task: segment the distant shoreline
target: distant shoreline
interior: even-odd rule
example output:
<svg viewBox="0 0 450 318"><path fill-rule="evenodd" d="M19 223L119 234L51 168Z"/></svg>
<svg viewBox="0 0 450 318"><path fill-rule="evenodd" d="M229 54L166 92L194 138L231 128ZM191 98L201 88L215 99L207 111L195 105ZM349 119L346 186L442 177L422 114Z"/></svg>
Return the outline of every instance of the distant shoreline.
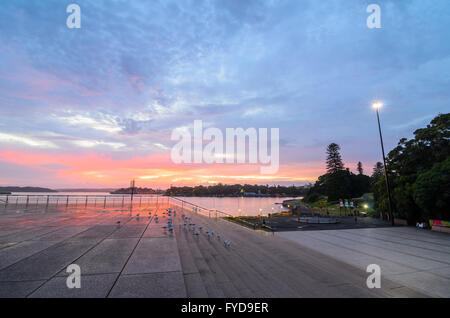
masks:
<svg viewBox="0 0 450 318"><path fill-rule="evenodd" d="M11 192L9 193L16 192L49 192L56 193L59 191L55 190L46 188L36 187L17 187L10 186L6 187L0 187L0 193L6 192L4 193Z"/></svg>

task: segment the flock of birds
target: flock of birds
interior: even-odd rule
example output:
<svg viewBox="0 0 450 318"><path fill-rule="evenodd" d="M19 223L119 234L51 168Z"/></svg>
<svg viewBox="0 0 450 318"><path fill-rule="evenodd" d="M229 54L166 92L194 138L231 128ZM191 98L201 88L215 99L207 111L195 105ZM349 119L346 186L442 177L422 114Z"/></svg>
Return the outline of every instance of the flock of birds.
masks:
<svg viewBox="0 0 450 318"><path fill-rule="evenodd" d="M188 232L192 231L193 235L200 236L204 227L198 225L198 229L196 228L196 224L192 222L192 218L182 213L181 216L183 223L179 223L179 227L180 229L184 226L185 231ZM174 228L173 221L177 214L176 210L171 210L173 209L169 208L162 212L164 218L168 217L167 221L167 225L162 226L163 230L172 233L174 232ZM232 242L224 239L223 240L221 235L217 234L213 231L209 231L204 232L208 239L209 239L215 236L217 240L222 241L226 247L230 247ZM155 211L154 218L156 223L159 223L159 217ZM152 215L152 211L148 211L148 218L150 219ZM137 213L136 216L139 220L140 214L141 213ZM120 226L121 222L119 219L117 222L118 226Z"/></svg>

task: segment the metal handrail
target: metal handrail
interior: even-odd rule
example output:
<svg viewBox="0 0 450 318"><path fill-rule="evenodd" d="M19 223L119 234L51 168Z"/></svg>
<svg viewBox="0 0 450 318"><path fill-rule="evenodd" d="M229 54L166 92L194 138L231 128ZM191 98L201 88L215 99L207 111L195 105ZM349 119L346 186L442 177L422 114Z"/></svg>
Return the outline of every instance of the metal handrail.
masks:
<svg viewBox="0 0 450 318"><path fill-rule="evenodd" d="M180 199L176 197L169 196L171 199L182 202L182 203L187 204L200 209L205 210L209 212L213 212L218 213L222 215L221 219L232 222L232 221L228 219L226 218L237 219L241 222L246 224L252 229L256 230L255 225L256 224L247 221L241 218L222 211L221 210L213 209L206 208L190 202ZM272 228L266 225L262 226L272 231L273 232Z"/></svg>
<svg viewBox="0 0 450 318"><path fill-rule="evenodd" d="M56 194L0 194L0 204L6 208L9 206L21 206L25 205L25 207L34 206L40 206L45 205L46 207L53 206L71 206L75 204L75 206L82 205L88 206L89 205L99 206L103 205L104 207L112 205L113 207L119 202L124 207L130 205L139 205L148 203L156 198L156 202L162 196L157 194L136 194L132 200L130 195L126 194L60 194L54 193ZM144 198L148 202L142 202Z"/></svg>

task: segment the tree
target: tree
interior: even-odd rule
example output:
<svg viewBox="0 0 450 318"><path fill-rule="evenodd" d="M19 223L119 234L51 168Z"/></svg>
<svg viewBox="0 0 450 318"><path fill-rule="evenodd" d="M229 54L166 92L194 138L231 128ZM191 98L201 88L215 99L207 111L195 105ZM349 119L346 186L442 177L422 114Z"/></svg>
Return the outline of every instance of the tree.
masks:
<svg viewBox="0 0 450 318"><path fill-rule="evenodd" d="M371 180L369 176L364 175L361 162L359 162L360 174L358 175L353 174L349 169L345 169L339 152L340 148L338 144L332 143L327 148L327 173L320 176L314 186L310 188L304 199L307 202L315 202L322 196L326 196L329 203L340 199L361 197L360 196L370 191Z"/></svg>
<svg viewBox="0 0 450 318"><path fill-rule="evenodd" d="M340 151L340 147L339 145L335 143L331 143L327 148L327 161L326 159L328 173L335 173L344 169L344 166L341 158Z"/></svg>
<svg viewBox="0 0 450 318"><path fill-rule="evenodd" d="M413 139L409 140L402 138L394 149L387 155L387 167L392 186L394 210L398 213L396 217L406 218L409 224L413 224L417 221L426 221L431 218L450 219L449 176L448 161L450 157L450 113L437 115L427 127L416 130ZM382 178L378 178L375 184L374 198L376 206L382 208L387 200L387 194L382 189Z"/></svg>
<svg viewBox="0 0 450 318"><path fill-rule="evenodd" d="M440 163L436 163L431 169L426 172L419 174L415 182L412 187L412 193L414 200L424 213L424 219L430 218L445 219L449 215L448 211L450 199L450 156L446 160Z"/></svg>
<svg viewBox="0 0 450 318"><path fill-rule="evenodd" d="M359 161L357 165L357 170L359 175L363 175L363 170L362 163Z"/></svg>
<svg viewBox="0 0 450 318"><path fill-rule="evenodd" d="M347 170L340 170L333 173L327 174L325 180L325 194L328 198L328 202L335 201L340 199L349 198L353 198L352 188L352 184L351 173Z"/></svg>
<svg viewBox="0 0 450 318"><path fill-rule="evenodd" d="M379 179L379 177L384 175L384 167L383 163L379 162L377 162L374 167L373 170L373 172L371 177L374 181L375 180Z"/></svg>

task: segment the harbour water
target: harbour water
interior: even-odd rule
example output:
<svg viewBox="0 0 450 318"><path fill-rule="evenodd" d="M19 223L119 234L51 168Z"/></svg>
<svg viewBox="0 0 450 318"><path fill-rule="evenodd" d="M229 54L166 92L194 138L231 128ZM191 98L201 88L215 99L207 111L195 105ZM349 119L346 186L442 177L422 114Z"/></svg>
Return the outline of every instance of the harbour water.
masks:
<svg viewBox="0 0 450 318"><path fill-rule="evenodd" d="M216 209L225 212L234 216L249 216L264 215L266 216L270 213L276 213L285 210L281 204L284 200L295 199L290 197L283 198L247 197L226 197L222 198L218 197L178 197L181 199L200 206L210 209Z"/></svg>
<svg viewBox="0 0 450 318"><path fill-rule="evenodd" d="M281 198L249 197L178 197L180 199L207 209L218 210L234 216L250 216L263 215L267 216L270 213L276 213L285 210L281 204L284 200L294 199L290 197ZM70 196L69 203L74 203L78 206L84 204L85 200L84 197L89 196L89 203L96 202L95 205L101 208L104 196L110 203L112 199L118 207L122 202L125 197L125 202L129 202L129 195L121 195L123 194L114 195L104 192L53 192L45 193L35 192L25 193L21 193L11 193L14 195L19 195L19 198L11 196L9 200L9 204L20 203L25 203L27 199L32 204L42 204L46 203L46 196L50 196L50 203L57 204L64 204L66 200L65 196ZM134 203L140 202L138 194ZM29 200L25 196L30 196ZM164 200L163 196L160 200Z"/></svg>

